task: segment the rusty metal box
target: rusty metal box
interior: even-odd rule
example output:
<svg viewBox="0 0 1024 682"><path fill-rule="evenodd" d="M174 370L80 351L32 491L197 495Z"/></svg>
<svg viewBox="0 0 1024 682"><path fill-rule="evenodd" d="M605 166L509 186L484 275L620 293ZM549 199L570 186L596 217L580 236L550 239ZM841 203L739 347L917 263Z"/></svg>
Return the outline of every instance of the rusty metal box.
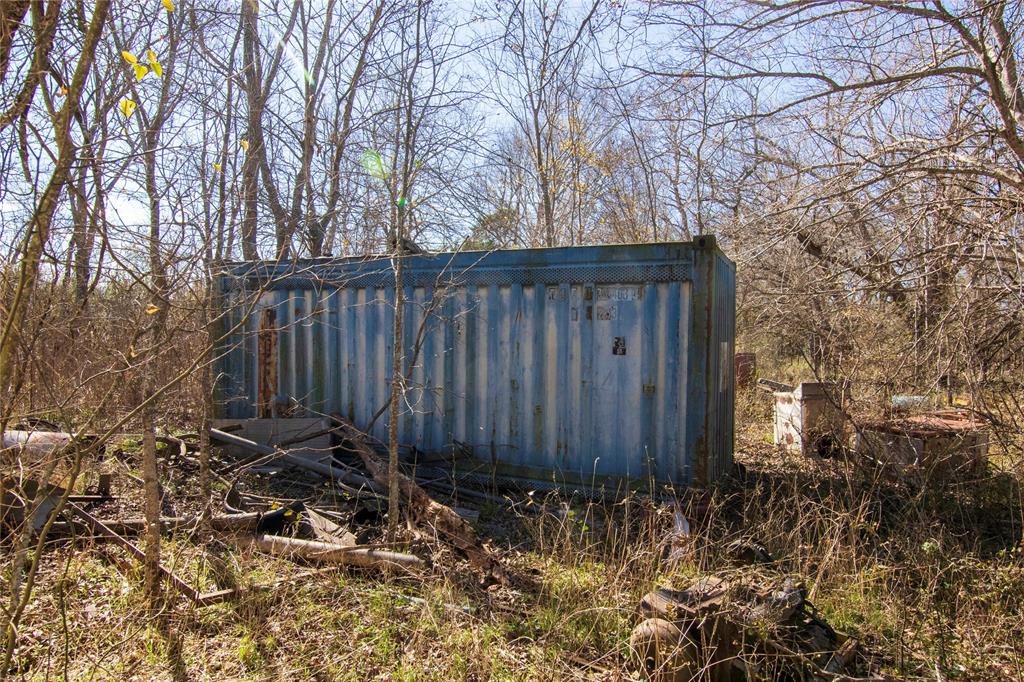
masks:
<svg viewBox="0 0 1024 682"><path fill-rule="evenodd" d="M987 425L968 414L954 410L943 410L914 416L864 424L857 434L856 453L888 466L902 477L913 477L919 480L965 478L982 474L986 465L989 440Z"/></svg>
<svg viewBox="0 0 1024 682"><path fill-rule="evenodd" d="M791 392L774 392L775 404L774 443L791 452L804 455L827 456L833 454L844 445L846 435L845 428L846 420L842 410L842 392L834 382L802 382Z"/></svg>

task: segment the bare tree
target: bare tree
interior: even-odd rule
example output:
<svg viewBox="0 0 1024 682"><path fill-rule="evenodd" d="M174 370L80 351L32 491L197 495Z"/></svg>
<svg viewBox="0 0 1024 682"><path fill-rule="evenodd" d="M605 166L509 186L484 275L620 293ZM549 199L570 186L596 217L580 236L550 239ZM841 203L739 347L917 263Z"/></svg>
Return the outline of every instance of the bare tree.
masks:
<svg viewBox="0 0 1024 682"><path fill-rule="evenodd" d="M648 110L648 119L669 124L695 119L704 145L688 164L704 225L726 238L741 261L755 328L782 334L789 348L805 354L812 366L824 374L855 373L882 393L980 379L1021 346L1019 219L1014 210L1021 190L1021 102L1016 78L1022 23L1020 8L1008 3L880 2L823 2L763 3L744 0L711 6L703 2L664 3L633 15L634 27L656 25L666 41L652 41L643 57L628 55L627 71L667 97L690 88L704 104L696 119L682 112ZM862 344L871 325L888 335L884 348L900 347L900 363L869 372L876 349Z"/></svg>
<svg viewBox="0 0 1024 682"><path fill-rule="evenodd" d="M579 81L583 76L583 55L599 3L590 3L577 17L565 2L513 2L501 7L503 28L500 38L493 43L488 63L497 75L492 85L492 97L514 122L516 134L528 155L522 168L531 180L537 230L533 243L554 247L560 240L559 225L560 213L571 214L572 208L560 206L571 182L565 163L566 150L562 143L566 140L570 117L576 117L579 124ZM507 153L504 158L522 163L520 159Z"/></svg>
<svg viewBox="0 0 1024 682"><path fill-rule="evenodd" d="M0 401L7 402L17 369L14 362L22 328L38 277L42 255L49 238L51 225L72 166L77 158L77 149L71 137L72 122L79 110L81 94L90 73L109 7L108 0L97 0L92 17L85 33L80 55L62 106L52 117L53 135L56 142L57 154L52 173L32 213L20 251L19 275L13 300L8 309L0 338ZM48 37L42 37L34 63L47 58L50 41ZM30 93L34 93L39 73L34 71L27 77L25 86ZM0 426L6 426L6 417L0 421Z"/></svg>

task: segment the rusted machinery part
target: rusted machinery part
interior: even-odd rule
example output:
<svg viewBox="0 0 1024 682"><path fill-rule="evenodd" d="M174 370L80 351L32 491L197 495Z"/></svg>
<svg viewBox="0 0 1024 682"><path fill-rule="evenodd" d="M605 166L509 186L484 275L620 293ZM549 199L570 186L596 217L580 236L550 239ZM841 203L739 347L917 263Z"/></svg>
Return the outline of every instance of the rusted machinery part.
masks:
<svg viewBox="0 0 1024 682"><path fill-rule="evenodd" d="M630 648L646 679L655 682L688 682L697 677L699 670L699 653L696 644L689 640L674 623L660 618L650 618L643 621L634 628L630 638Z"/></svg>

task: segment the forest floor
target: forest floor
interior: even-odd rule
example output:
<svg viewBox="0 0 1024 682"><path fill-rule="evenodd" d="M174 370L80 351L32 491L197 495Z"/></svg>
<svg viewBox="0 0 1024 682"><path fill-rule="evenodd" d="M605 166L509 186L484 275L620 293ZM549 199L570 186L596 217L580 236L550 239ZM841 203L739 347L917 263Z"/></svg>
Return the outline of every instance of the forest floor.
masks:
<svg viewBox="0 0 1024 682"><path fill-rule="evenodd" d="M230 583L245 586L285 582L275 590L248 592L235 601L198 609L179 599L154 618L146 608L139 565L111 543L57 541L48 549L35 597L23 621L16 663L24 679L315 680L489 680L638 679L627 646L639 599L657 585L684 587L698 575L736 573L724 548L739 538L765 545L776 559L767 570L803 580L810 599L832 626L858 639L862 667L891 679L1024 680L1024 554L1021 542L1021 472L1005 470L996 452L986 477L922 491L869 478L843 461L802 459L782 455L770 445L770 421L762 411L738 416L737 458L746 472L719 485L688 510L692 528L684 558L670 567L664 560L664 539L673 527L672 509L637 496L603 504L550 496L532 504L556 513L515 513L499 506L481 506L477 530L504 551L512 570L533 577L535 590L480 586L469 568L452 556L436 556L426 573L388 575L345 569L314 574L288 560L266 556L223 538L176 533L164 545L164 562L202 590ZM194 471L174 470L165 482L171 512L180 514L199 504ZM142 507L138 483L123 473L117 475L118 512L128 516ZM134 442L124 442L102 464L119 473L137 464ZM254 479L248 489L272 500L277 490Z"/></svg>

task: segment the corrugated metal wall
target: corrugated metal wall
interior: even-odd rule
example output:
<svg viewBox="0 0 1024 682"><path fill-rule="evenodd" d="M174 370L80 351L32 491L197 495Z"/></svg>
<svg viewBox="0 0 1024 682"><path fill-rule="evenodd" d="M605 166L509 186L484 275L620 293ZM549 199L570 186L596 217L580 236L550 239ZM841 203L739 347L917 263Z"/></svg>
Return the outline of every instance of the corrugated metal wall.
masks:
<svg viewBox="0 0 1024 682"><path fill-rule="evenodd" d="M400 423L400 441L430 452L466 443L478 458L528 477L586 483L605 477L651 478L677 484L716 479L731 464L733 440L733 364L735 277L733 266L707 237L703 242L463 253L408 257L405 280L404 363L411 371ZM304 415L340 412L364 429L389 396L395 277L389 259L335 259L278 264L246 263L229 266L221 277L222 302L229 310L220 357L220 417L270 416L273 404L296 403ZM373 434L384 440L388 429L386 412L373 424Z"/></svg>

